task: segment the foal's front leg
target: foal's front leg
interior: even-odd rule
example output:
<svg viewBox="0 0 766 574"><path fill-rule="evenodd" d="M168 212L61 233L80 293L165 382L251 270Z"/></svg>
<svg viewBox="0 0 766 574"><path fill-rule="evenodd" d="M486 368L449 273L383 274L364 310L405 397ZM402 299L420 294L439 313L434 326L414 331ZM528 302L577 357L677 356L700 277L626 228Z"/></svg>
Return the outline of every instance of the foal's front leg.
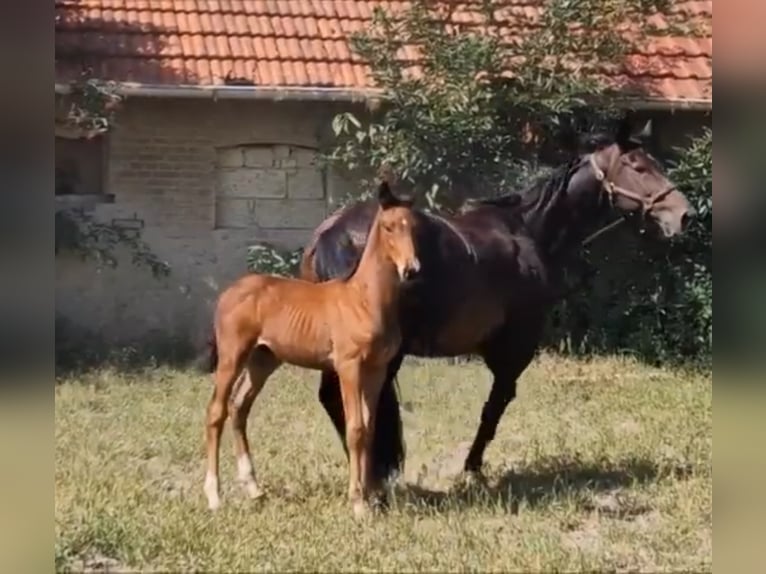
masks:
<svg viewBox="0 0 766 574"><path fill-rule="evenodd" d="M349 487L348 494L355 516L360 517L366 513L363 485L363 451L366 441L364 423L362 413L362 380L359 362L354 362L349 364L339 365L336 370L339 376L344 411L346 422L346 440L349 457Z"/></svg>

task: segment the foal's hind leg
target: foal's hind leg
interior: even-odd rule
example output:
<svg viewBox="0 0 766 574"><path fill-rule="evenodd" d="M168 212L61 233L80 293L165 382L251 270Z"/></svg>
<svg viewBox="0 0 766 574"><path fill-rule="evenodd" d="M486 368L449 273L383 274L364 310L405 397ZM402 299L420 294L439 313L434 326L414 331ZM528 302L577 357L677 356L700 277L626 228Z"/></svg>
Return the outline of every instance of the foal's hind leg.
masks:
<svg viewBox="0 0 766 574"><path fill-rule="evenodd" d="M252 462L247 434L247 420L253 404L269 376L279 367L281 363L268 348L260 346L254 349L249 358L243 380L230 406L231 410L230 417L234 439L234 448L237 465L238 480L242 483L249 497L254 499L260 497L263 493L257 484L255 472Z"/></svg>
<svg viewBox="0 0 766 574"><path fill-rule="evenodd" d="M340 387L346 424L346 441L349 457L349 485L348 496L355 516L360 517L366 513L364 494L363 474L365 474L363 452L365 448L366 438L363 416L362 372L358 362L350 361L337 369L340 381Z"/></svg>
<svg viewBox="0 0 766 574"><path fill-rule="evenodd" d="M207 408L206 433L207 467L204 489L208 502L208 506L212 511L220 507L219 486L219 456L221 432L227 415L227 406L233 386L242 370L250 347L249 342L239 341L222 345L219 338L218 345L219 358L215 376L215 386Z"/></svg>

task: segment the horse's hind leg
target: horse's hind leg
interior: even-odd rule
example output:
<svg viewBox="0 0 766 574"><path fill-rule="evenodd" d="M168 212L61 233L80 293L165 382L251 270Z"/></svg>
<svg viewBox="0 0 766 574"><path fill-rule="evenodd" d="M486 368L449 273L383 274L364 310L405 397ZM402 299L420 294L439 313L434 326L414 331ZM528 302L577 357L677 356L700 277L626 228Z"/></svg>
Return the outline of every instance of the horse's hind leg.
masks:
<svg viewBox="0 0 766 574"><path fill-rule="evenodd" d="M327 413L340 439L347 457L348 457L348 450L345 439L345 422L339 377L334 370L323 370L321 374L318 396L320 402Z"/></svg>
<svg viewBox="0 0 766 574"><path fill-rule="evenodd" d="M208 506L212 511L220 507L219 484L219 456L221 432L227 415L227 405L233 386L242 370L250 347L249 343L244 341L223 342L219 336L217 343L219 356L217 368L214 377L214 389L207 409L206 432L207 468L204 486L204 491L208 501Z"/></svg>
<svg viewBox="0 0 766 574"><path fill-rule="evenodd" d="M361 482L363 496L368 500L373 496L377 495L381 486L382 478L376 471L376 460L374 448L379 401L383 385L386 380L386 370L367 372L361 381L362 405L362 422L364 429L364 441L360 466L362 475Z"/></svg>
<svg viewBox="0 0 766 574"><path fill-rule="evenodd" d="M237 389L230 406L230 417L234 439L234 450L237 463L238 480L242 483L249 497L254 499L260 497L263 493L257 483L254 467L252 461L247 434L247 420L253 404L269 376L282 364L267 347L259 346L254 349L249 358L243 381Z"/></svg>

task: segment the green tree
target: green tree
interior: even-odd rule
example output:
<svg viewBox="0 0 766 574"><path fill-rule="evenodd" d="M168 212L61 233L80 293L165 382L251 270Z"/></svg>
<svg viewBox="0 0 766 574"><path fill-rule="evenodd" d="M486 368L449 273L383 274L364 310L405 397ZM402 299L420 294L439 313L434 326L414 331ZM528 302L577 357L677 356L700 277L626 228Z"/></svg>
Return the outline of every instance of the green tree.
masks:
<svg viewBox="0 0 766 574"><path fill-rule="evenodd" d="M568 151L563 135L599 127L624 110L626 91L607 78L620 67L623 58L650 35L692 33L695 27L666 0L551 0L539 3L539 11L501 1L473 2L470 17L452 18L456 3L418 0L407 10L396 14L376 9L371 28L352 37L352 48L369 65L376 85L382 89L381 106L362 117L346 112L336 116L332 125L338 141L325 157L330 164L349 170L369 186L371 175L388 168L418 191L431 207L451 208L471 194L485 195L520 188L529 178ZM684 239L667 248L646 240L636 252L641 264L632 266L629 273L606 253L585 253L585 272L595 281L610 275L592 270L612 267L617 277L611 289L620 299L595 311L589 298L575 296L561 304L552 317L558 326L549 330L548 344L556 344L580 330L588 333L568 349L583 352L632 349L647 358L661 359L707 355L712 349L712 157L712 131L687 149L670 173L697 206L702 218ZM634 24L660 12L668 25L663 31Z"/></svg>
<svg viewBox="0 0 766 574"><path fill-rule="evenodd" d="M599 123L616 113L615 85L606 79L605 73L615 69L640 37L631 41L621 32L629 22L645 22L648 15L668 10L668 0L552 0L540 3L539 10L491 0L469 3L471 24L452 24L456 3L418 0L407 10L396 14L377 8L370 28L351 37L352 49L369 65L376 85L382 89L382 107L363 119L345 111L334 119L333 127L338 140L326 159L364 178L386 167L424 194L430 205L441 203L445 208L460 202L469 192L489 193L517 186L522 175L535 170L541 159L555 155L562 123L582 127Z"/></svg>
<svg viewBox="0 0 766 574"><path fill-rule="evenodd" d="M654 362L670 361L709 364L712 356L712 130L707 129L684 149L680 149L669 170L669 176L687 196L699 215L684 235L669 243L648 236L637 240L628 229L621 230L618 243L633 242L626 250L625 245L615 246L615 242L596 244L584 251L582 259L587 278L581 288L559 305L551 316L546 343L563 350L577 352L630 351L644 359ZM603 292L601 297L592 296L597 291ZM598 283L604 288L595 290Z"/></svg>

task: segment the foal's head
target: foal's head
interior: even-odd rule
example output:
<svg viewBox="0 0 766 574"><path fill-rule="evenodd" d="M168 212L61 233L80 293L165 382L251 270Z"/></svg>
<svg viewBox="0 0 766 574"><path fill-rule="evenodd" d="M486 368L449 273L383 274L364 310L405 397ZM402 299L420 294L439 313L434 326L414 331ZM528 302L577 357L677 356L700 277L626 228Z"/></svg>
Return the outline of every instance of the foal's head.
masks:
<svg viewBox="0 0 766 574"><path fill-rule="evenodd" d="M420 270L420 262L417 256L415 245L415 235L417 223L412 201L399 198L393 194L387 182L383 180L378 188L377 196L379 207L374 224L378 226L379 238L379 247L384 254L395 266L401 280L409 280L414 278Z"/></svg>
<svg viewBox="0 0 766 574"><path fill-rule="evenodd" d="M592 152L591 158L592 168L613 206L627 214L640 216L642 222L651 222L666 239L684 232L689 221L697 214L686 198L667 177L656 160L642 148L642 139L649 135L650 121L640 130L632 131L628 121L623 121L614 136L591 142Z"/></svg>

